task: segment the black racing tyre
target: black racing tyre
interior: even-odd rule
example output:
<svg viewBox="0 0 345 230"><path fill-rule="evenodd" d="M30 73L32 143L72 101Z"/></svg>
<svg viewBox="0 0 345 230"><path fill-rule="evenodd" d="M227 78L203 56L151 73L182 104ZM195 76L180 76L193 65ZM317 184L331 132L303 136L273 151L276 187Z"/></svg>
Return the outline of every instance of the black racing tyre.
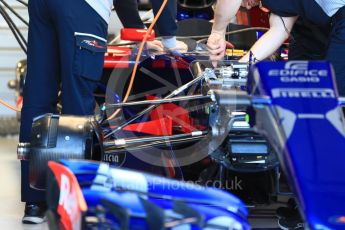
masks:
<svg viewBox="0 0 345 230"><path fill-rule="evenodd" d="M32 128L31 136L29 160L30 161L29 172L30 184L34 189L44 190L46 186L47 163L52 160L57 161L61 159L85 159L100 160L101 153L101 149L96 150L94 146L102 146L99 142L98 135L95 133L98 132L98 124L93 117L60 115L47 114L34 120Z"/></svg>

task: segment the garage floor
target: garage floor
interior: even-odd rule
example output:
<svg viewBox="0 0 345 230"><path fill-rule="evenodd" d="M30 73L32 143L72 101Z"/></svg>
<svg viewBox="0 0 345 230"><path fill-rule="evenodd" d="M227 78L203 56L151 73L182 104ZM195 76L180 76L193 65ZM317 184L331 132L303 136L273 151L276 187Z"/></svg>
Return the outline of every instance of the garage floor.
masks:
<svg viewBox="0 0 345 230"><path fill-rule="evenodd" d="M24 225L20 222L22 217L24 208L24 204L20 202L20 164L16 157L16 146L18 141L18 137L11 137L7 138L0 138L0 188L1 186L0 195L0 229L10 229L15 230L19 229L34 230L43 230L48 229L47 223L40 225Z"/></svg>
<svg viewBox="0 0 345 230"><path fill-rule="evenodd" d="M9 137L5 138L0 138L0 184L1 188L0 193L0 229L11 229L15 230L19 229L32 230L43 230L48 229L47 224L35 225L23 225L21 222L24 208L24 204L20 202L20 166L19 162L16 158L16 148L18 137ZM254 229L277 229L277 221L270 214L274 213L275 207L268 209L266 208L262 211L258 210L261 214L265 213L269 214L268 216L263 218L264 215L259 218L251 218L250 221Z"/></svg>

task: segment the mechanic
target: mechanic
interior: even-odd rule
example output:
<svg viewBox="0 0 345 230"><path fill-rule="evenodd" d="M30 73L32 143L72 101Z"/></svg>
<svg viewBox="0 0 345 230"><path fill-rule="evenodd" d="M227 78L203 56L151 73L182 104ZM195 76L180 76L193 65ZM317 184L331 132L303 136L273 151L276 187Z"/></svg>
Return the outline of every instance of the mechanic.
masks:
<svg viewBox="0 0 345 230"><path fill-rule="evenodd" d="M330 25L319 26L312 23L307 20L300 17L297 20L292 29L291 34L289 41L289 45L288 60L322 60L326 58L327 50L328 39L330 32Z"/></svg>
<svg viewBox="0 0 345 230"><path fill-rule="evenodd" d="M323 0L293 0L289 1L281 0L261 0L262 4L271 11L270 20L270 28L254 45L251 50L239 61L248 62L250 57L257 61L265 59L275 52L288 37L293 26L298 17L304 18L318 25L326 25L331 23L332 29L329 40L326 58L333 66L335 71L338 90L341 96L345 95L345 63L343 57L345 53L345 0L335 0L331 1ZM231 18L236 12L242 3L249 8L255 6L260 1L256 0L230 0L219 0L217 6L215 16L215 21L212 32L208 40L208 45L211 59L216 60L221 60L224 56L225 46L224 33L230 17Z"/></svg>
<svg viewBox="0 0 345 230"><path fill-rule="evenodd" d="M186 52L188 49L187 45L183 42L176 39L177 24L176 23L176 9L177 5L176 0L168 0L167 4L164 9L156 24L159 34L162 38L162 42L155 40L147 43L148 47L154 49L158 51L170 50L174 50L180 52ZM137 0L114 0L115 9L120 20L124 27L125 28L140 28L144 30L145 26L141 19L139 15L138 9L138 5ZM164 0L150 0L154 14L157 14Z"/></svg>
<svg viewBox="0 0 345 230"><path fill-rule="evenodd" d="M24 90L24 100L21 115L21 124L19 141L25 143L30 142L30 135L33 118L46 113L56 113L59 89L61 91L62 113L76 115L93 115L95 103L93 92L101 76L104 62L104 54L107 49L107 30L112 4L112 0L95 1L91 0L30 0L28 6L30 21L28 38L27 75ZM32 189L29 185L28 170L29 166L28 161L21 160L21 200L26 203L22 222L32 224L42 223L45 219L44 213L46 209L44 192Z"/></svg>

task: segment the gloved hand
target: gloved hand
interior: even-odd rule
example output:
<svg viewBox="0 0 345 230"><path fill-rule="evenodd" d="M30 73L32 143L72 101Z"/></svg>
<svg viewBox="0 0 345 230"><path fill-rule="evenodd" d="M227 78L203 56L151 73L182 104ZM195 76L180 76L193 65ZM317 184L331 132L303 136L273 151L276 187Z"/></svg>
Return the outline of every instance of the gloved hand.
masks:
<svg viewBox="0 0 345 230"><path fill-rule="evenodd" d="M226 44L225 37L226 36L221 33L216 32L212 32L208 39L207 43L207 47L210 55L210 60L214 61L218 61L223 59L225 54Z"/></svg>
<svg viewBox="0 0 345 230"><path fill-rule="evenodd" d="M154 50L159 52L163 52L164 51L164 47L161 41L157 40L152 40L154 41L147 41L146 43L148 51L149 50Z"/></svg>
<svg viewBox="0 0 345 230"><path fill-rule="evenodd" d="M184 53L188 51L188 45L182 41L177 40L176 43L176 47L169 50L179 51L177 52Z"/></svg>
<svg viewBox="0 0 345 230"><path fill-rule="evenodd" d="M168 37L163 37L162 42L164 46L165 50L171 51L175 51L181 53L187 52L188 51L188 47L187 44L181 41L178 40L177 41L175 36L172 36Z"/></svg>
<svg viewBox="0 0 345 230"><path fill-rule="evenodd" d="M181 41L177 40L176 43L176 47L174 48L170 48L167 50L176 51L180 53L184 53L188 51L188 45L185 43Z"/></svg>

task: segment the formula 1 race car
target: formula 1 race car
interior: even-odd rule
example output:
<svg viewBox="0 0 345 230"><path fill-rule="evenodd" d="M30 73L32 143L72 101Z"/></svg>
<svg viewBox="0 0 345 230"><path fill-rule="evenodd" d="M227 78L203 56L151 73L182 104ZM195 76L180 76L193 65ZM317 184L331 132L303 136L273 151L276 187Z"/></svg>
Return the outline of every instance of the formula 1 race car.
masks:
<svg viewBox="0 0 345 230"><path fill-rule="evenodd" d="M204 43L188 40L189 51L184 54L173 52L159 53L146 49L140 59L138 70L132 79L133 69L138 52L137 44L109 46L106 54L102 79L95 96L99 106L94 117L69 116L58 114L47 114L34 118L31 142L18 144L18 158L30 161L30 180L33 188L47 190L48 197L50 228L83 229L164 229L184 227L190 229L250 229L247 222L248 212L243 203L250 206L275 201L280 193L280 168L286 174L289 186L297 200L307 229L343 229L345 214L341 202L344 198L344 171L342 164L344 158L340 151L344 143L343 116L338 106L344 104L343 99L338 99L329 64L322 62L260 62L255 65L236 62L237 57L245 54L244 50L228 49L224 62L217 63L217 68L209 61ZM25 79L25 61L18 65L18 93ZM206 188L151 175L147 173L218 188ZM122 101L126 92L130 92L129 101ZM255 41L258 35L254 31L254 39L249 40ZM76 161L67 161L62 159L80 159ZM241 44L242 39L235 39L237 43ZM137 41L142 41L142 32ZM246 48L251 42L244 42Z"/></svg>
<svg viewBox="0 0 345 230"><path fill-rule="evenodd" d="M48 115L36 119L33 126L33 139L30 145L19 149L21 153L30 152L31 173L32 185L37 188L47 188L49 194L59 191L58 186L46 186L44 177L47 170L41 170L49 159L57 160L61 157L105 160L101 156L121 154L127 150L127 156L131 155L145 161L141 154L147 154L155 157L147 159L161 159L164 167L170 171L168 175L181 179L171 172L177 171L187 158L195 160L198 154L206 153L208 157L220 164L223 171L237 169L257 169L261 167L275 167L276 163L273 156L278 157L298 202L307 229L344 229L344 208L342 204L345 186L342 147L345 143L344 118L340 106L345 103L343 99L338 99L331 67L327 62L292 61L288 62L261 62L252 67L249 76L247 66L236 62L220 63L217 68L205 67L205 62L199 61L193 69L200 69L195 78L164 99L148 100L126 104L118 102L107 107L120 107L147 104L151 105L127 121L135 120L162 104L195 100L208 100L209 103L201 105L208 111L209 121L206 130L194 130L190 133L157 136L129 138L113 135L123 130L123 125L118 125L110 131L105 131L96 119L91 122L91 118L55 116ZM139 180L143 175L135 173L136 177L124 176L116 176L117 173L108 173L98 169L104 167L96 163L70 162L62 162L74 172L87 204L94 208L96 203L104 205L100 200L104 190L92 195L87 190L90 185L115 192L117 196L135 196L129 200L135 201L140 189L134 190L132 194L126 194L131 181ZM264 145L260 142L248 145L228 139L231 128L244 128L241 111L246 111L251 117L254 131L264 136L270 145ZM113 199L103 207L105 218L116 226L121 210L132 210L128 203ZM178 193L171 194L169 189L159 190L163 185L176 182L161 182L155 193L164 197L164 193L172 199L182 199ZM172 210L174 206L171 202L162 200L156 201L144 192L150 202L162 209ZM201 95L176 96L195 84L201 86ZM186 192L184 204L202 216L211 212L204 213L190 201ZM55 221L58 207L55 201L61 199L62 205L66 192L61 193L50 206ZM191 191L196 200L203 201L204 195L197 192L191 186ZM120 175L133 175L130 171L114 169ZM238 208L236 212L224 214L238 220ZM92 144L92 136L90 130L98 137L98 142ZM263 153L254 160L247 157L254 153ZM203 143L194 152L188 145L197 146L196 142ZM230 179L221 174L220 182L225 183ZM168 224L170 216L163 216L162 223ZM58 182L61 191L73 191L65 188ZM266 153L270 146L276 154ZM118 188L126 193L118 194L114 185ZM230 204L231 198L224 198L224 203ZM247 229L245 220L242 225L239 229ZM144 207L143 203L137 202L135 207ZM131 223L131 217L120 224ZM103 148L99 154L94 147ZM137 156L134 151L138 149L142 150ZM154 152L149 153L149 148L156 148ZM59 182L59 174L54 173L55 177ZM84 176L88 178L86 182L80 178ZM117 165L112 162L115 168L126 164ZM169 148L170 155L157 153L166 153ZM98 175L91 173L98 170ZM150 177L144 176L146 182ZM182 219L187 217L180 213ZM116 208L110 211L113 204ZM48 163L52 166L57 163Z"/></svg>

